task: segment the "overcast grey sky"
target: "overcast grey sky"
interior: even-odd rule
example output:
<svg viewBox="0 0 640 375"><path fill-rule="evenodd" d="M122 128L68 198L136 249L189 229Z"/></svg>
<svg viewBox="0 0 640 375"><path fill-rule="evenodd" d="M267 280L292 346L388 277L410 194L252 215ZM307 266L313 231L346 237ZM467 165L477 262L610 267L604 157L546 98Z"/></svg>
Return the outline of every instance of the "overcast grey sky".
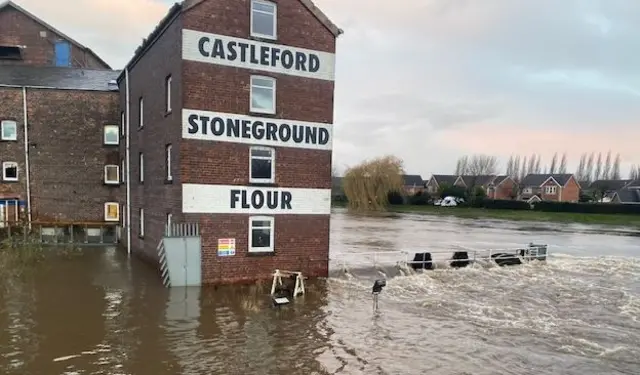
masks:
<svg viewBox="0 0 640 375"><path fill-rule="evenodd" d="M393 154L403 158L408 173L422 174L425 179L432 173L452 173L458 156L475 153L491 153L505 161L511 153L529 154L536 152L548 161L555 151L568 153L573 167L582 152L611 150L622 154L624 173L630 163L640 163L640 0L318 0L314 0L345 33L338 41L334 141L334 164L340 169L378 155ZM21 5L92 48L116 68L121 68L141 41L162 17L172 2L161 0L16 0Z"/></svg>

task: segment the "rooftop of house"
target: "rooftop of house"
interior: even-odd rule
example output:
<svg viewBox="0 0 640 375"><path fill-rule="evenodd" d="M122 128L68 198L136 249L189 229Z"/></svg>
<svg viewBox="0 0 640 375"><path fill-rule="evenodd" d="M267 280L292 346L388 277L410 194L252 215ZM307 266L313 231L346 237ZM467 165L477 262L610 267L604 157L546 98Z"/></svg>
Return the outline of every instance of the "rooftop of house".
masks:
<svg viewBox="0 0 640 375"><path fill-rule="evenodd" d="M120 72L112 70L94 70L77 68L57 67L39 67L19 65L5 65L0 70L0 85L22 87L32 87L69 90L98 91L118 91L117 85L110 85L109 83L117 78Z"/></svg>
<svg viewBox="0 0 640 375"><path fill-rule="evenodd" d="M454 175L437 175L433 174L431 178L435 180L437 184L444 184L453 185L458 178L460 176Z"/></svg>
<svg viewBox="0 0 640 375"><path fill-rule="evenodd" d="M589 189L606 191L610 191L617 190L621 189L631 182L633 180L626 179L624 180L597 180L588 185Z"/></svg>
<svg viewBox="0 0 640 375"><path fill-rule="evenodd" d="M487 185L493 181L496 177L496 175L462 175L459 177L461 177L465 184L466 185L470 187L473 186L482 186Z"/></svg>
<svg viewBox="0 0 640 375"><path fill-rule="evenodd" d="M110 70L111 68L108 64L89 48L68 36L44 21L44 20L38 17L12 1L8 0L9 1L0 2L0 11L7 9L12 8L23 14L50 31L56 34L74 45L80 49L89 53L95 57L105 68Z"/></svg>
<svg viewBox="0 0 640 375"><path fill-rule="evenodd" d="M422 186L424 185L424 181L421 175L405 175L407 174L403 175L404 183L405 186Z"/></svg>
<svg viewBox="0 0 640 375"><path fill-rule="evenodd" d="M521 186L534 187L538 187L545 183L548 179L552 177L556 182L562 186L566 184L573 175L571 174L527 174L521 182Z"/></svg>
<svg viewBox="0 0 640 375"><path fill-rule="evenodd" d="M505 175L497 175L499 176L495 176L495 177L490 183L490 184L495 186L501 183L506 179L510 177L511 176Z"/></svg>
<svg viewBox="0 0 640 375"><path fill-rule="evenodd" d="M618 198L621 203L640 203L640 189L634 189L624 188L619 190L614 194L618 196Z"/></svg>

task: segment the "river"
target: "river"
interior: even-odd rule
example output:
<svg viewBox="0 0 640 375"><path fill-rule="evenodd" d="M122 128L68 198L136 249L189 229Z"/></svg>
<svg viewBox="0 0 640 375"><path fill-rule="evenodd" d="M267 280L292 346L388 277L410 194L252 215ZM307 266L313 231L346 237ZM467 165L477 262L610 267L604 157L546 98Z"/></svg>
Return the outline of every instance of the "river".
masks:
<svg viewBox="0 0 640 375"><path fill-rule="evenodd" d="M161 374L434 374L443 375L640 374L640 237L631 231L565 224L514 223L404 214L388 218L356 218L340 210L333 213L331 231L332 279L307 284L307 294L294 303L279 309L269 307L268 286L163 289L156 273L146 265L113 249L90 249L72 257L56 258L22 280L0 290L0 374L59 374ZM390 278L379 299L379 311L372 311L371 283L382 275L372 267L372 258L348 256L358 252L408 250L450 250L454 248L499 248L523 246L530 242L549 244L550 257L546 264L537 262L515 267L447 269ZM392 269L399 255L378 258L381 270Z"/></svg>

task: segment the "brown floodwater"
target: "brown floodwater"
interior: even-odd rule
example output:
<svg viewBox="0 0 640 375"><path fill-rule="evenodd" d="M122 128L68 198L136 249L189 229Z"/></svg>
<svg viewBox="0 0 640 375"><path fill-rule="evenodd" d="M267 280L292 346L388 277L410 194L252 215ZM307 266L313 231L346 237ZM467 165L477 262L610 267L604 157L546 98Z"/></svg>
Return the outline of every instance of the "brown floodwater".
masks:
<svg viewBox="0 0 640 375"><path fill-rule="evenodd" d="M153 269L113 249L89 249L70 257L54 257L35 272L14 283L0 282L0 374L107 374L111 375L226 374L472 374L476 375L605 374L640 374L640 237L631 230L560 224L549 225L407 215L384 218L357 218L340 211L333 213L331 234L332 278L307 284L307 294L286 307L271 308L267 286L165 289ZM394 265L404 257L396 253L374 257L352 255L364 252L501 248L522 246L530 242L549 244L549 262L502 268L443 269L419 274L408 274ZM375 279L387 276L387 286L380 295L378 312L372 310L371 286Z"/></svg>

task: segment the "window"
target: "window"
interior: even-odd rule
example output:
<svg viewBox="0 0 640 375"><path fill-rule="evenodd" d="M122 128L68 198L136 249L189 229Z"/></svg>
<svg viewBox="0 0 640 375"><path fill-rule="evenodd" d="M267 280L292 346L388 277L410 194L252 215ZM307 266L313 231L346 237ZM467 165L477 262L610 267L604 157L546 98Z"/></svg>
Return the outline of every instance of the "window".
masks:
<svg viewBox="0 0 640 375"><path fill-rule="evenodd" d="M144 123L144 102L143 97L140 97L139 100L139 104L138 102L139 108L138 107L139 122L138 127L141 128L143 127Z"/></svg>
<svg viewBox="0 0 640 375"><path fill-rule="evenodd" d="M0 48L0 60L22 60L21 49L21 48L17 46L13 46L1 45Z"/></svg>
<svg viewBox="0 0 640 375"><path fill-rule="evenodd" d="M167 213L166 216L166 231L167 235L171 235L172 233L172 227L171 229L172 221L172 215L171 213Z"/></svg>
<svg viewBox="0 0 640 375"><path fill-rule="evenodd" d="M274 39L278 38L276 30L277 26L278 10L277 5L269 1L257 0L253 0L251 3L251 35L259 38Z"/></svg>
<svg viewBox="0 0 640 375"><path fill-rule="evenodd" d="M123 136L124 137L126 133L125 112L123 111L121 111L121 120L120 124L121 136Z"/></svg>
<svg viewBox="0 0 640 375"><path fill-rule="evenodd" d="M276 108L276 92L275 94L276 87L276 83L275 79L269 77L253 76L251 77L250 104L250 111L256 113L275 114Z"/></svg>
<svg viewBox="0 0 640 375"><path fill-rule="evenodd" d="M261 147L251 147L250 152L250 183L275 183L275 150L271 148Z"/></svg>
<svg viewBox="0 0 640 375"><path fill-rule="evenodd" d="M265 216L255 216L249 218L250 227L249 230L249 245L248 252L274 252L274 218Z"/></svg>
<svg viewBox="0 0 640 375"><path fill-rule="evenodd" d="M119 133L118 135L119 126L115 125L105 125L104 128L104 144L107 145L119 145Z"/></svg>
<svg viewBox="0 0 640 375"><path fill-rule="evenodd" d="M4 181L18 181L18 164L15 162L3 162L2 165L2 176Z"/></svg>
<svg viewBox="0 0 640 375"><path fill-rule="evenodd" d="M557 186L545 186L545 194L551 194L549 195L556 194L557 190Z"/></svg>
<svg viewBox="0 0 640 375"><path fill-rule="evenodd" d="M120 207L119 203L113 202L107 202L109 203L105 203L104 210L105 211L104 216L104 220L107 221L111 222L116 221L116 222L120 220Z"/></svg>
<svg viewBox="0 0 640 375"><path fill-rule="evenodd" d="M532 192L532 188L528 187L524 189L523 192L525 194L531 194Z"/></svg>
<svg viewBox="0 0 640 375"><path fill-rule="evenodd" d="M171 156L172 146L173 145L169 144L165 146L165 152L166 172L166 180L168 181L172 181L171 164Z"/></svg>
<svg viewBox="0 0 640 375"><path fill-rule="evenodd" d="M121 175L121 181L124 182L126 181L125 166L125 161L124 157L121 161L121 169L120 167Z"/></svg>
<svg viewBox="0 0 640 375"><path fill-rule="evenodd" d="M170 75L166 77L165 82L165 95L166 109L166 113L170 113L172 111L171 106L171 89L172 79L171 75Z"/></svg>
<svg viewBox="0 0 640 375"><path fill-rule="evenodd" d="M17 141L17 122L8 120L2 120L0 127L0 140L7 141Z"/></svg>
<svg viewBox="0 0 640 375"><path fill-rule="evenodd" d="M139 210L139 237L144 237L144 232L145 228L144 223L145 220L144 215L144 210L145 209L141 208Z"/></svg>
<svg viewBox="0 0 640 375"><path fill-rule="evenodd" d="M118 184L120 183L119 174L120 174L118 165L105 165L104 170L104 183L107 184Z"/></svg>
<svg viewBox="0 0 640 375"><path fill-rule="evenodd" d="M144 182L144 157L143 153L139 153L139 182L142 183Z"/></svg>

